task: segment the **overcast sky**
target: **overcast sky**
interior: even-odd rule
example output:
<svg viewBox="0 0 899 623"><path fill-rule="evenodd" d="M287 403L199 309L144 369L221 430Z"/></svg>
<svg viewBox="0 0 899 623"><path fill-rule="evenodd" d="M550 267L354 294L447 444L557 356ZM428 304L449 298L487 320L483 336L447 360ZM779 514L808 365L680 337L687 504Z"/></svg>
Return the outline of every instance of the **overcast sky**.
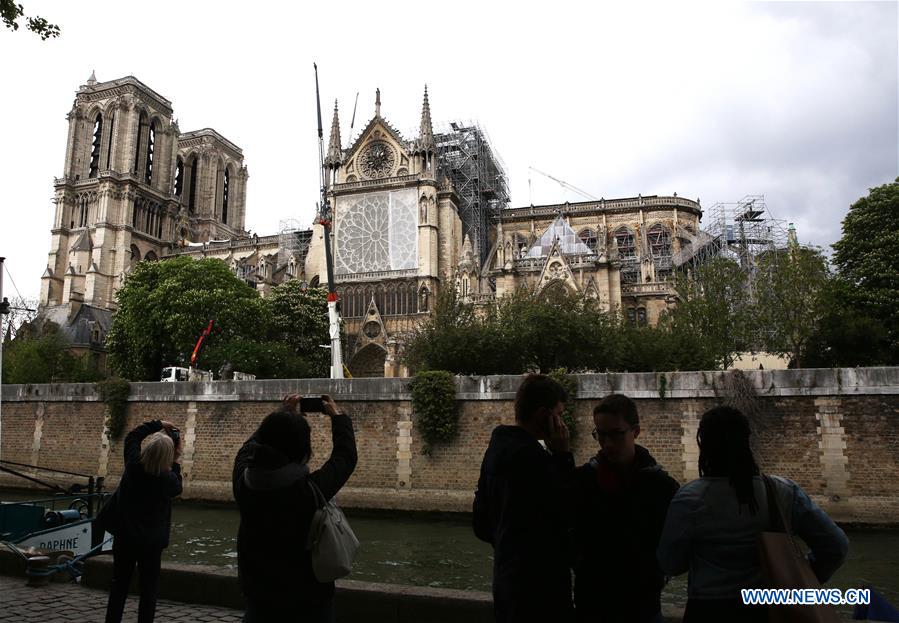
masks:
<svg viewBox="0 0 899 623"><path fill-rule="evenodd" d="M247 227L260 234L275 233L284 218L310 225L318 192L313 59L319 64L326 132L334 99L340 102L343 140L346 147L355 93L359 92L356 132L374 115L374 88L381 88L383 116L404 133L418 128L423 87L427 82L434 121L475 120L488 132L509 176L513 206L582 200L577 194L527 170L530 165L597 196L608 198L673 193L701 200L704 207L762 193L774 217L795 223L802 241L827 247L839 238L841 221L852 201L899 175L897 139L897 4L893 2L713 3L616 3L609 7L556 1L500 7L491 2L337 3L22 0L27 14L39 14L60 25L61 37L45 42L28 32L0 30L3 131L0 140L0 251L22 295L36 298L49 249L54 176L63 174L68 113L78 86L94 71L101 82L132 74L171 101L182 132L211 126L242 148L248 168ZM7 278L4 294L15 294Z"/></svg>

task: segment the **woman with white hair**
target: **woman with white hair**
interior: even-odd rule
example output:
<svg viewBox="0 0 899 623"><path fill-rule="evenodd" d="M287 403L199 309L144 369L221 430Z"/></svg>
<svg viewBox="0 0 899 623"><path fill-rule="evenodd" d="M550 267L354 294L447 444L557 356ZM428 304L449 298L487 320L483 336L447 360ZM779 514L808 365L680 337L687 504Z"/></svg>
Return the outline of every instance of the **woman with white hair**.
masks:
<svg viewBox="0 0 899 623"><path fill-rule="evenodd" d="M162 550L168 546L171 521L171 500L182 492L182 478L180 469L181 441L179 431L171 422L155 420L139 425L126 436L124 444L125 469L117 491L117 508L110 531L115 533L113 575L106 615L105 623L121 623L128 587L136 565L138 569L140 589L138 623L152 623L155 613Z"/></svg>

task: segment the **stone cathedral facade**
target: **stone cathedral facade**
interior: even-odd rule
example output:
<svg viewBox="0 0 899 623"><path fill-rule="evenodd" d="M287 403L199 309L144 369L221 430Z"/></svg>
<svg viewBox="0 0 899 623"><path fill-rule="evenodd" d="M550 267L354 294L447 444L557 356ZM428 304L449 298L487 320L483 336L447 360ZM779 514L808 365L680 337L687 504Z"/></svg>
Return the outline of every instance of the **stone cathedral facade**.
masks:
<svg viewBox="0 0 899 623"><path fill-rule="evenodd" d="M653 323L675 300L670 276L699 233L700 204L677 196L656 196L486 210L479 216L487 231L474 231L470 200L462 217L462 194L453 182L453 166L433 128L428 94L425 88L418 137L405 139L382 114L380 92L376 96L374 115L346 149L341 141L339 115L335 105L324 173L332 210L332 253L347 338L345 360L354 376L403 376L402 351L405 340L431 313L440 288L453 287L466 299L484 305L519 287L550 293L557 288L597 300L604 309L618 311L636 323ZM275 284L297 278L313 287L325 285L327 278L321 225L259 237L245 231L247 170L240 147L210 128L181 133L169 101L132 76L101 83L93 76L78 90L71 110L63 176L55 179L55 216L47 268L42 279L41 314L64 327L75 349L102 354L105 335L115 309L115 293L134 264L179 255L220 258L264 296Z"/></svg>

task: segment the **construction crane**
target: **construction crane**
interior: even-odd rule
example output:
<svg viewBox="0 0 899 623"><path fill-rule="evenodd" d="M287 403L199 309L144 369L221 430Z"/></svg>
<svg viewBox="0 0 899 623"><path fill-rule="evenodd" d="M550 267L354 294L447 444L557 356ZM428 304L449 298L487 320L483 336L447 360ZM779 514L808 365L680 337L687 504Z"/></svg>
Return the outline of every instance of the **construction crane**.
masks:
<svg viewBox="0 0 899 623"><path fill-rule="evenodd" d="M540 174L556 182L565 189L573 191L589 200L598 201L600 199L587 192L580 189L564 181L531 166L529 166L529 172L532 171ZM530 176L529 177L529 190L531 181Z"/></svg>

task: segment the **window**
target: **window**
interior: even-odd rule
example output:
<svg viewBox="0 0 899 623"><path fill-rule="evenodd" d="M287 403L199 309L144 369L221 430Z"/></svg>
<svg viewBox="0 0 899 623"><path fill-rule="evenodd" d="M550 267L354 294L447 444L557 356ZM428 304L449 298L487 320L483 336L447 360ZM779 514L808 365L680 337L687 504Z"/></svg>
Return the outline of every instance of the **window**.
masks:
<svg viewBox="0 0 899 623"><path fill-rule="evenodd" d="M89 168L89 177L93 178L97 177L99 170L101 149L102 137L102 115L98 114L95 120Z"/></svg>
<svg viewBox="0 0 899 623"><path fill-rule="evenodd" d="M191 159L190 170L190 186L188 200L188 208L191 213L194 212L196 205L197 189L199 173L199 159L195 156Z"/></svg>
<svg viewBox="0 0 899 623"><path fill-rule="evenodd" d="M597 235L595 230L587 228L589 229L582 230L579 234L581 241L589 248L592 253L596 253L597 247Z"/></svg>
<svg viewBox="0 0 899 623"><path fill-rule="evenodd" d="M183 189L184 167L184 162L178 157L176 166L174 183L174 187L173 191L176 196L181 197Z"/></svg>
<svg viewBox="0 0 899 623"><path fill-rule="evenodd" d="M223 181L222 204L222 223L227 225L228 219L229 186L230 180L230 174L228 169L225 169L224 174Z"/></svg>
<svg viewBox="0 0 899 623"><path fill-rule="evenodd" d="M667 228L660 224L654 224L648 231L648 236L651 255L654 258L666 257L671 255L671 236Z"/></svg>
<svg viewBox="0 0 899 623"><path fill-rule="evenodd" d="M112 169L112 162L111 153L113 142L113 130L115 123L116 117L114 111L111 116L110 121L108 125L108 132L109 136L107 142L107 152L106 169Z"/></svg>
<svg viewBox="0 0 899 623"><path fill-rule="evenodd" d="M619 256L622 258L627 258L636 257L636 248L634 235L627 227L622 227L615 231L614 236L617 244Z"/></svg>
<svg viewBox="0 0 899 623"><path fill-rule="evenodd" d="M647 326L647 318L646 309L642 307L636 309L636 321L638 326Z"/></svg>
<svg viewBox="0 0 899 623"><path fill-rule="evenodd" d="M155 143L156 124L154 120L149 127L147 138L146 165L145 166L145 183L150 184L152 180L153 164Z"/></svg>

